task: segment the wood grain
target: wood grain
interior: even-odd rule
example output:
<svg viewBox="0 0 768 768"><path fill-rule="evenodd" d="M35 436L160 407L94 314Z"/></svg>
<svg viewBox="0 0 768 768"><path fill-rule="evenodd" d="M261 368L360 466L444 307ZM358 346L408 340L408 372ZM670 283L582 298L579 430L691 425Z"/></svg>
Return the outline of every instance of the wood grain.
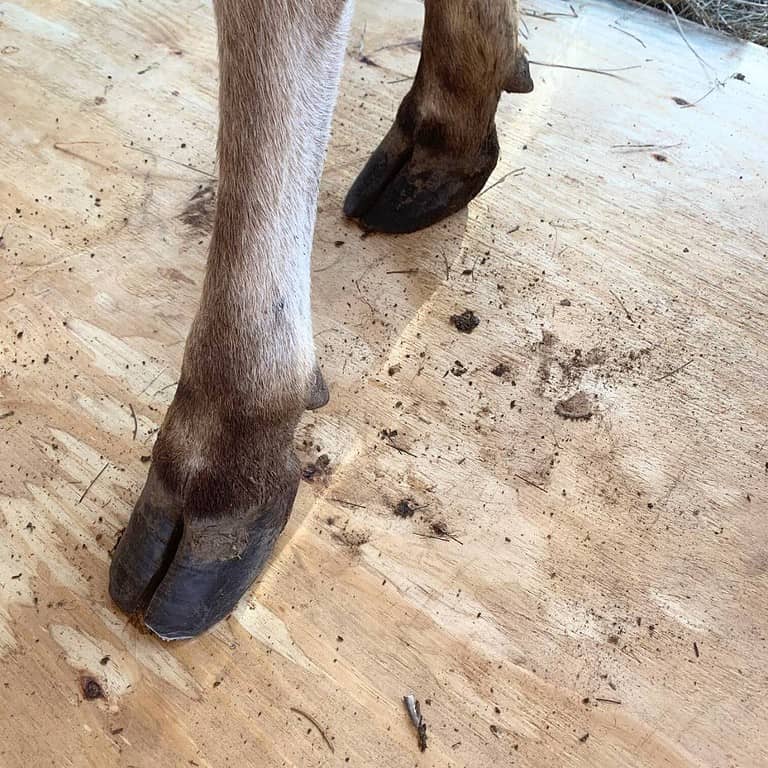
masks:
<svg viewBox="0 0 768 768"><path fill-rule="evenodd" d="M265 576L229 620L199 641L167 645L136 631L109 603L106 587L109 552L144 481L153 435L170 400L203 275L214 172L216 70L214 28L208 3L3 2L0 22L1 205L0 326L0 766L20 766L514 766L759 766L767 764L768 526L767 181L768 53L684 23L685 35L707 65L695 59L667 15L606 1L575 6L576 17L525 18L531 60L591 68L637 67L616 76L534 65L535 93L502 99L498 123L503 158L484 195L448 222L412 237L365 237L339 215L344 192L391 120L417 64L421 6L414 1L359 2L323 183L313 265L315 336L333 401L301 423L296 444L307 462L328 453L330 473L303 487L292 521ZM428 750L421 754L401 698L410 691L419 698L428 727ZM580 391L588 397L590 418L565 419L555 406ZM481 325L470 335L457 333L448 318L466 308L478 313ZM86 701L81 677L95 677L106 697ZM538 0L534 13L563 12L562 2ZM411 518L393 514L403 497L419 507Z"/></svg>

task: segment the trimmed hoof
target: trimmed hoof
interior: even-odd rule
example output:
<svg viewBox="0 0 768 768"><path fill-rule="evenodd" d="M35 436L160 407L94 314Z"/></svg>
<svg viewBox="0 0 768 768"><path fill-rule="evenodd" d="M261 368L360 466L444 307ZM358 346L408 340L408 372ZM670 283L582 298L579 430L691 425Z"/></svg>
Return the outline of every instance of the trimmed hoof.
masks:
<svg viewBox="0 0 768 768"><path fill-rule="evenodd" d="M230 613L261 571L288 519L298 487L298 472L290 472L291 479L265 503L243 503L222 511L213 510L207 515L186 515L180 499L166 489L156 470L151 467L147 482L115 551L110 570L109 594L121 609L138 620L163 640L190 639L207 630Z"/></svg>
<svg viewBox="0 0 768 768"><path fill-rule="evenodd" d="M458 153L448 149L439 141L422 141L418 131L411 141L396 123L369 159L350 189L344 203L344 213L347 217L357 220L364 229L389 233L409 233L425 228L462 209L480 192L498 162L499 148L494 125L477 151Z"/></svg>
<svg viewBox="0 0 768 768"><path fill-rule="evenodd" d="M531 93L534 89L534 84L530 72L530 68L526 53L524 48L520 47L511 69L511 71L504 85L504 90L509 93L517 93L524 94Z"/></svg>

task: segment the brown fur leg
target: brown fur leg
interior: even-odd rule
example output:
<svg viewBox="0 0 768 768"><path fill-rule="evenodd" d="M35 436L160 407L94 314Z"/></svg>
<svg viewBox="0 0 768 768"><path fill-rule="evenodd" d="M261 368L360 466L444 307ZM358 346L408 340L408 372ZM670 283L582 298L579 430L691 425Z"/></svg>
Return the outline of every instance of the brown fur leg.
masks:
<svg viewBox="0 0 768 768"><path fill-rule="evenodd" d="M480 190L497 163L499 153L494 118L501 91L527 92L533 88L523 48L517 43L518 8L515 0L426 0L422 55L412 89L403 100L392 128L368 161L348 193L343 212L369 229L390 232L408 232L423 228L463 208Z"/></svg>
<svg viewBox="0 0 768 768"><path fill-rule="evenodd" d="M310 305L310 258L319 180L342 58L349 14L346 0L215 0L219 37L220 78L219 179L216 216L200 307L188 339L179 384L155 444L149 477L113 557L109 589L115 603L164 639L190 638L204 631L230 612L264 566L288 518L299 483L299 465L293 450L293 431L304 407L320 407L327 399L327 390L315 362Z"/></svg>

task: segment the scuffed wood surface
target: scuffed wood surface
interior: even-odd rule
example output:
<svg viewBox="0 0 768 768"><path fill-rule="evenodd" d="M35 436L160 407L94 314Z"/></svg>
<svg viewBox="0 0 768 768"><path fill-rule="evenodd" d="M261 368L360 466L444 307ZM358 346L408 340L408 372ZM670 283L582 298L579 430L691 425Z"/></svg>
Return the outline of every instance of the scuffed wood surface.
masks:
<svg viewBox="0 0 768 768"><path fill-rule="evenodd" d="M574 4L577 17L525 18L532 60L597 68L633 67L616 77L534 66L535 93L502 99L498 125L504 156L485 193L451 221L414 237L364 237L339 216L344 191L390 121L417 65L420 4L359 2L323 185L313 266L316 341L333 396L330 407L306 416L296 440L307 463L327 453L329 470L304 486L288 532L265 576L232 617L200 641L168 645L136 632L110 604L106 590L109 552L143 483L153 435L169 402L203 274L214 168L216 66L212 16L207 3L39 2L0 4L1 225L0 310L0 766L19 766L540 766L760 766L768 763L768 617L768 507L767 191L768 57L765 51L685 25L686 36L710 69L697 62L667 16L615 3ZM430 747L421 755L401 699L412 690L422 702ZM482 321L471 335L458 334L447 319L468 308ZM581 420L562 418L555 406L579 392ZM100 683L106 698L85 700L82 685L88 675ZM419 507L411 519L392 512L404 497ZM569 12L565 4L541 0L535 12ZM290 708L304 710L324 729L333 753L310 722Z"/></svg>

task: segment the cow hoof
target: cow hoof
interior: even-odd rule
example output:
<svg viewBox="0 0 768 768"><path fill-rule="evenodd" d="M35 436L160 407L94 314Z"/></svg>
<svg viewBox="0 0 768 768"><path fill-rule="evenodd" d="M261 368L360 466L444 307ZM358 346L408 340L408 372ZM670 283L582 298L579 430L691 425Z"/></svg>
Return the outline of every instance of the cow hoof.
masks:
<svg viewBox="0 0 768 768"><path fill-rule="evenodd" d="M416 131L410 139L397 122L373 153L348 192L344 205L344 214L368 230L390 233L410 233L429 226L464 208L481 190L497 164L499 148L494 124L478 146L463 150L452 149L441 140L441 130L432 128Z"/></svg>
<svg viewBox="0 0 768 768"><path fill-rule="evenodd" d="M346 196L343 212L367 229L395 233L411 232L428 226L461 209L480 192L498 162L499 150L494 120L501 92L529 93L533 87L524 47L518 45L517 10L507 3L467 0L448 13L439 3L426 6L419 64L410 90L403 100L391 129L366 164Z"/></svg>
<svg viewBox="0 0 768 768"><path fill-rule="evenodd" d="M264 567L289 516L298 486L298 464L292 459L284 480L269 495L266 501L257 501L261 493L251 494L250 489L238 487L236 495L241 501L227 504L222 514L192 514L180 496L170 490L153 464L147 482L115 551L110 569L109 592L115 603L135 620L164 640L188 639L201 634L230 613ZM218 496L228 496L216 482L205 491L190 482L192 497L215 503Z"/></svg>
<svg viewBox="0 0 768 768"><path fill-rule="evenodd" d="M461 93L453 95L418 74L414 85L401 104L392 127L367 162L347 194L344 204L344 215L357 221L364 229L392 233L408 233L427 227L465 207L481 190L497 164L499 150L494 117L502 86L479 86L471 101Z"/></svg>

